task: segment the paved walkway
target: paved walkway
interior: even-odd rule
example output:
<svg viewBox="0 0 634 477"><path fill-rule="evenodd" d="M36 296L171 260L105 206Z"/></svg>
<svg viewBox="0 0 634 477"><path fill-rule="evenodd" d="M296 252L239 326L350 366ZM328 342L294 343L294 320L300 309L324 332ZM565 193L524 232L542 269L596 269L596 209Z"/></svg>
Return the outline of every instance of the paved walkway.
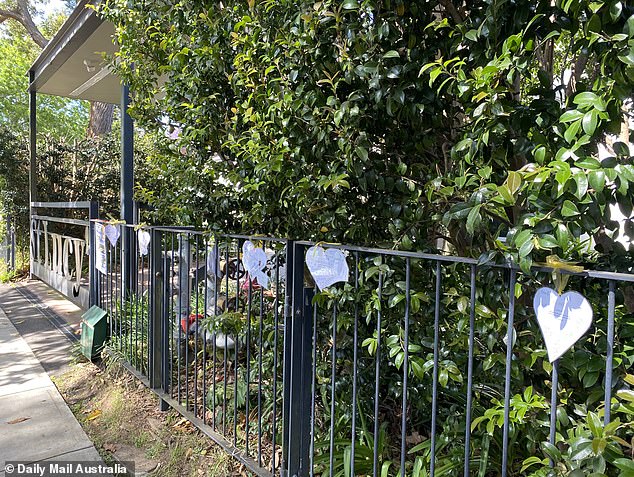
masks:
<svg viewBox="0 0 634 477"><path fill-rule="evenodd" d="M5 477L5 460L16 460L38 462L43 460L101 462L100 456L64 401L44 368L54 376L67 369L71 341L59 330L65 326L54 321L61 321L58 313L47 312L48 307L17 289L3 284L0 288L0 477ZM69 310L70 322L77 321L78 310ZM21 328L22 336L11 321ZM72 334L72 329L66 329L66 334ZM31 347L35 350L40 360L35 355Z"/></svg>

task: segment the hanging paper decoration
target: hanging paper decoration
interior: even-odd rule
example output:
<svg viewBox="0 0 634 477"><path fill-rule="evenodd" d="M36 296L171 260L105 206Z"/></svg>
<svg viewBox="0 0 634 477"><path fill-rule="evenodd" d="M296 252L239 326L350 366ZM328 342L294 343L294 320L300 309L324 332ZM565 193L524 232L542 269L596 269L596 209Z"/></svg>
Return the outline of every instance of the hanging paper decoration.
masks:
<svg viewBox="0 0 634 477"><path fill-rule="evenodd" d="M306 251L306 264L319 290L322 290L335 283L348 281L349 270L344 252L338 249L332 248L326 250L320 246L313 246Z"/></svg>
<svg viewBox="0 0 634 477"><path fill-rule="evenodd" d="M250 241L245 241L243 245L243 253L242 262L251 279L256 279L258 284L263 287L268 289L269 281L268 275L264 272L267 262L267 255L261 247L257 247Z"/></svg>
<svg viewBox="0 0 634 477"><path fill-rule="evenodd" d="M223 274L220 265L220 256L218 248L214 245L213 245L207 249L207 273L209 277L213 277L222 278Z"/></svg>
<svg viewBox="0 0 634 477"><path fill-rule="evenodd" d="M550 288L544 287L536 291L533 304L537 319L546 344L549 359L552 363L559 358L581 338L589 328L592 322L593 314L592 307L583 295L577 292L571 291L559 295L556 291Z"/></svg>
<svg viewBox="0 0 634 477"><path fill-rule="evenodd" d="M138 239L139 253L142 257L143 256L147 255L149 251L149 246L151 239L150 233L145 230L139 230L137 234Z"/></svg>
<svg viewBox="0 0 634 477"><path fill-rule="evenodd" d="M100 223L96 223L94 228L95 240L95 268L103 274L107 274L106 251L106 242L105 227Z"/></svg>
<svg viewBox="0 0 634 477"><path fill-rule="evenodd" d="M120 230L118 225L113 224L109 224L105 226L105 233L112 247L115 247L120 236Z"/></svg>

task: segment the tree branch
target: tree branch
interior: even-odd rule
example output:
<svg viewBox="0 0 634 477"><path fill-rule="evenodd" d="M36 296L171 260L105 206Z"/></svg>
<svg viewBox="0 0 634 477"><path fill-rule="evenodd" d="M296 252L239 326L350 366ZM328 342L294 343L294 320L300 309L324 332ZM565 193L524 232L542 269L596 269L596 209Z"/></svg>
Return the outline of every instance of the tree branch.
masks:
<svg viewBox="0 0 634 477"><path fill-rule="evenodd" d="M18 0L17 5L21 15L22 19L21 23L25 28L35 43L42 48L43 48L47 45L48 41L43 35L33 20L31 14L28 9L28 4L27 0Z"/></svg>
<svg viewBox="0 0 634 477"><path fill-rule="evenodd" d="M12 19L17 21L21 23L23 23L23 19L20 13L16 11L6 10L0 9L0 23L1 23L9 19Z"/></svg>
<svg viewBox="0 0 634 477"><path fill-rule="evenodd" d="M451 1L452 0L439 0L439 2L450 15L456 24L464 23L464 19L462 15Z"/></svg>
<svg viewBox="0 0 634 477"><path fill-rule="evenodd" d="M26 29L28 34L36 44L42 48L44 48L48 42L48 41L43 35L35 23L28 8L28 4L27 0L18 0L16 10L8 10L0 9L0 24L9 19L17 21Z"/></svg>

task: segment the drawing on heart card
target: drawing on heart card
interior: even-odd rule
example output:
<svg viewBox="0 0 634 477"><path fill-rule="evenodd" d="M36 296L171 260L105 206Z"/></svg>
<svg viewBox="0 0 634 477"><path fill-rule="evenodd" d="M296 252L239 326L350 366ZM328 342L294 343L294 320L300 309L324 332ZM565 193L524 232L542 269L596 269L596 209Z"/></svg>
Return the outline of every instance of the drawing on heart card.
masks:
<svg viewBox="0 0 634 477"><path fill-rule="evenodd" d="M306 264L316 284L320 291L338 282L348 282L349 270L344 252L341 250L333 248L325 249L318 245L309 248L306 253Z"/></svg>
<svg viewBox="0 0 634 477"><path fill-rule="evenodd" d="M580 339L587 331L592 323L593 315L592 307L584 296L574 291L569 291L560 295L554 290L545 286L536 291L533 303L535 312L546 346L550 363L558 359Z"/></svg>

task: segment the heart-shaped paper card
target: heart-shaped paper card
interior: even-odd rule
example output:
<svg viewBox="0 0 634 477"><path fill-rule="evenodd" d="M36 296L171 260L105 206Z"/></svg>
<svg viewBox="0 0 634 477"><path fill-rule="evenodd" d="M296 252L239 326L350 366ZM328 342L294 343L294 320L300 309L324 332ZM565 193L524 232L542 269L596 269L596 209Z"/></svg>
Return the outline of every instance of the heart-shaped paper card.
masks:
<svg viewBox="0 0 634 477"><path fill-rule="evenodd" d="M242 261L245 269L248 273L250 277L257 279L257 283L264 288L268 288L268 283L269 279L264 270L267 263L267 257L265 251L261 248L256 246L250 241L246 241L243 245L243 256Z"/></svg>
<svg viewBox="0 0 634 477"><path fill-rule="evenodd" d="M213 245L207 249L207 273L210 278L222 278L223 275L220 264L220 254L218 248L214 245Z"/></svg>
<svg viewBox="0 0 634 477"><path fill-rule="evenodd" d="M536 291L533 304L537 319L545 341L550 363L557 360L581 338L589 328L592 322L593 314L592 307L583 295L577 292L571 291L559 295L556 291L550 288L544 287Z"/></svg>
<svg viewBox="0 0 634 477"><path fill-rule="evenodd" d="M147 255L149 250L149 246L151 239L150 233L145 230L139 230L137 236L138 236L138 240L139 252L141 256Z"/></svg>
<svg viewBox="0 0 634 477"><path fill-rule="evenodd" d="M118 239L120 236L120 230L118 225L110 224L109 224L105 226L105 233L112 247L116 246Z"/></svg>
<svg viewBox="0 0 634 477"><path fill-rule="evenodd" d="M344 252L338 249L332 248L326 250L320 246L313 246L308 249L306 253L306 264L319 290L322 290L335 283L348 281L349 270Z"/></svg>

